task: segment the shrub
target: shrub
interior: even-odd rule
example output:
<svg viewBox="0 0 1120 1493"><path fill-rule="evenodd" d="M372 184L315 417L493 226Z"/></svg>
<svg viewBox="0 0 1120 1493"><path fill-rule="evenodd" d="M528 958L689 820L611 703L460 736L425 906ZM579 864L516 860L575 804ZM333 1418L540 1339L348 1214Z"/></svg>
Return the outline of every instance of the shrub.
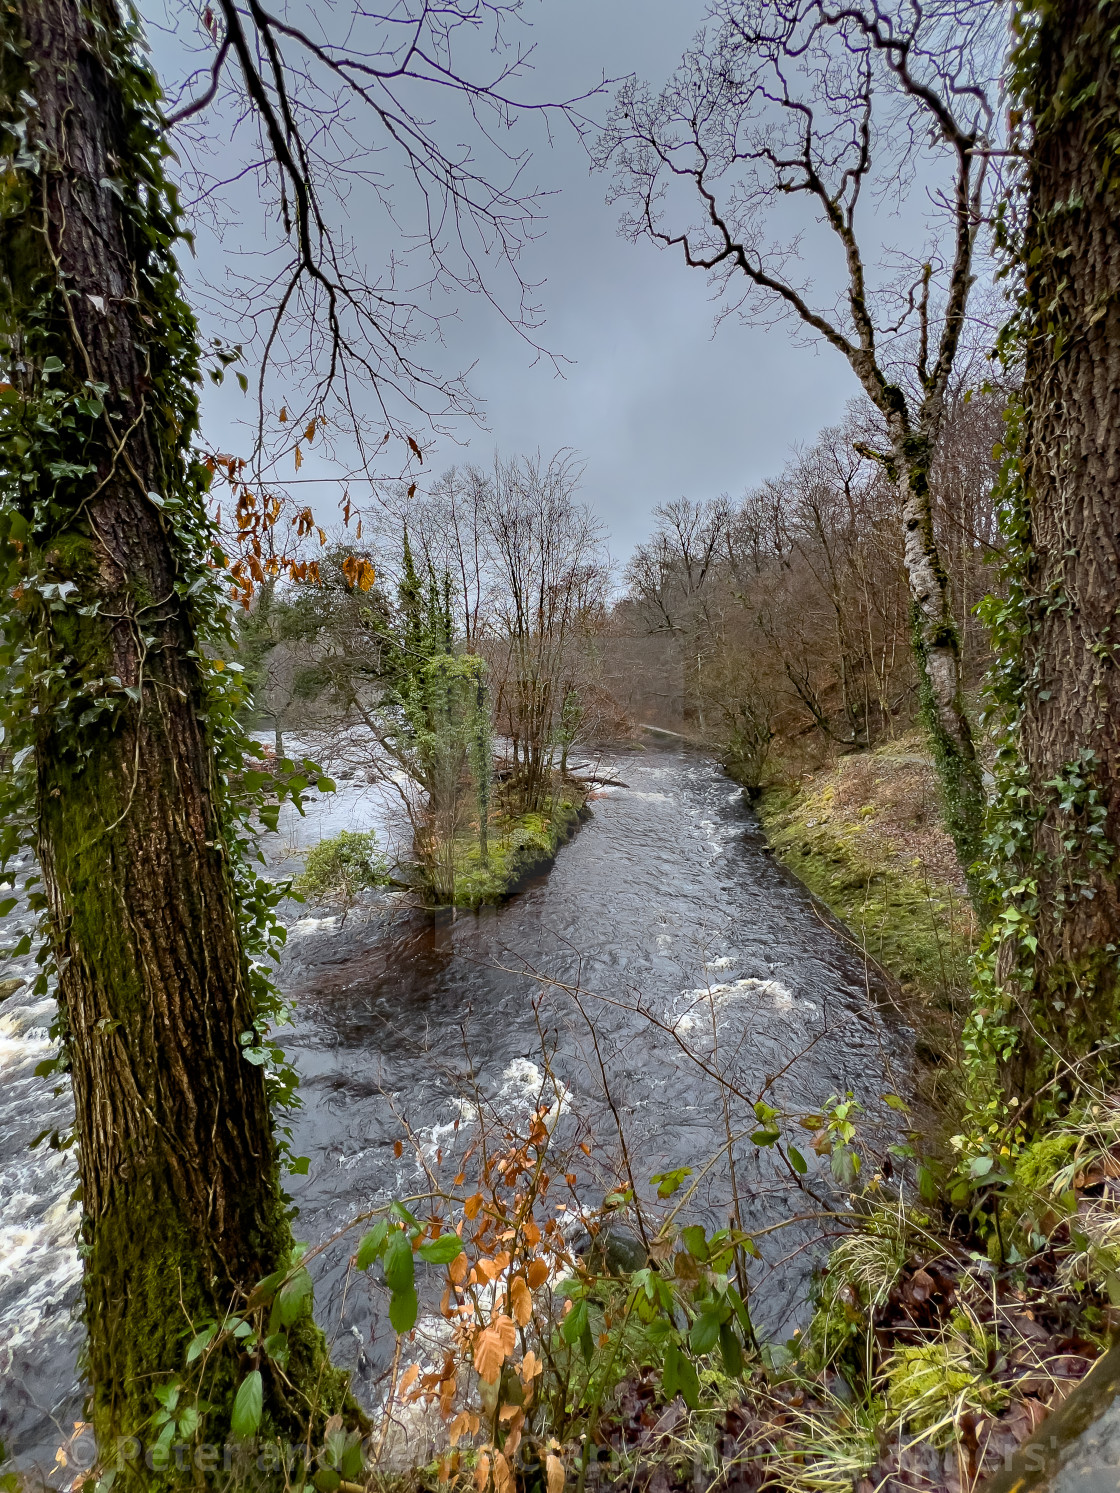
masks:
<svg viewBox="0 0 1120 1493"><path fill-rule="evenodd" d="M361 892L385 884L388 879L388 866L380 851L376 834L372 831L359 832L343 831L335 837L322 841L307 855L304 872L293 882L293 888L298 894L317 901L336 899L348 907Z"/></svg>

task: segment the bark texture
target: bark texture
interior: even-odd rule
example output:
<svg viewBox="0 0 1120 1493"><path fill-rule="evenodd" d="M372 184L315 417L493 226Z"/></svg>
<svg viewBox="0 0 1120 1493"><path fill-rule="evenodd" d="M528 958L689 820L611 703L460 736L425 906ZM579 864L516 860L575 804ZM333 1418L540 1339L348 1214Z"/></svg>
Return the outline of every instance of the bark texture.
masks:
<svg viewBox="0 0 1120 1493"><path fill-rule="evenodd" d="M3 217L1 261L9 346L30 387L47 353L59 357L65 378L107 385L105 418L74 434L73 462L96 470L57 482L34 539L50 581L62 585L68 604L38 607L34 638L52 674L40 676L35 733L38 845L54 943L77 1117L92 1417L100 1439L139 1432L153 1408L151 1389L182 1368L192 1319L223 1316L244 1289L285 1260L291 1242L262 1070L243 1060L239 1039L253 1019L232 875L223 849L206 689L187 600L179 592L182 550L164 500L182 490L195 401L189 385L177 407L166 402L169 381L193 371L193 335L179 347L160 308L178 289L126 201L145 200L146 185L128 180L138 113L121 90L132 66L113 0L20 0L0 19L5 117L16 115L20 89L32 96L27 141L38 165L20 172L23 211ZM312 1334L294 1351L291 1378L321 1366ZM220 1406L221 1380L206 1388Z"/></svg>
<svg viewBox="0 0 1120 1493"><path fill-rule="evenodd" d="M980 853L984 807L982 776L963 692L959 630L955 621L949 577L941 558L934 527L929 480L936 436L912 434L897 413L892 423L893 459L900 500L903 536L903 557L911 600L914 632L913 642L923 708L940 777L945 819L977 910L984 908L984 892L973 869ZM941 401L926 415L935 432L940 421Z"/></svg>
<svg viewBox="0 0 1120 1493"><path fill-rule="evenodd" d="M1026 329L1022 461L1026 514L1021 748L1034 807L1025 874L1038 880L1033 981L1019 1003L1020 1047L1012 1063L1015 1086L1026 1090L1059 1057L1078 1058L1116 1039L1120 905L1117 847L1120 830L1120 234L1120 164L1116 145L1120 116L1120 5L1113 0L1049 0L1037 8L1040 26L1029 105L1034 132L1024 250Z"/></svg>

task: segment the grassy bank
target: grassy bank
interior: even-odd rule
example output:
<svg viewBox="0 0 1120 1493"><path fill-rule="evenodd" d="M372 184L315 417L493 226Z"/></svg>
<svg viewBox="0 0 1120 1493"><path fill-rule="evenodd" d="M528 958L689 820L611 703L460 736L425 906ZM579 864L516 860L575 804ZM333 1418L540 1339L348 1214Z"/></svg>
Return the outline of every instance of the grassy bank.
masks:
<svg viewBox="0 0 1120 1493"><path fill-rule="evenodd" d="M795 783L768 789L759 800L759 813L774 851L847 927L858 945L897 980L907 998L944 1010L956 1010L968 986L968 960L975 944L977 929L951 841L942 824L934 766L919 737L911 735L864 754L846 756Z"/></svg>
<svg viewBox="0 0 1120 1493"><path fill-rule="evenodd" d="M454 890L449 902L456 907L475 909L482 905L499 903L519 889L529 877L542 873L552 865L560 848L572 838L586 814L586 791L571 781L556 779L552 794L538 812L513 813L499 805L490 818L487 851L483 859L476 825L463 831L441 850L440 880L445 887L451 878L447 874L450 861ZM429 881L429 898L445 905L449 899L436 893Z"/></svg>

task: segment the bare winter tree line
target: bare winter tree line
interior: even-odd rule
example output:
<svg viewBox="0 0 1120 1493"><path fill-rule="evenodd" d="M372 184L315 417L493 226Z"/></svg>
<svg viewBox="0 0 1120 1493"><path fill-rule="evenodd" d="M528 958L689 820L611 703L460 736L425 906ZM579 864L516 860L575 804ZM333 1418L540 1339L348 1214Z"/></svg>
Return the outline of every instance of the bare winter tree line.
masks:
<svg viewBox="0 0 1120 1493"><path fill-rule="evenodd" d="M485 839L487 778L494 767L525 813L547 808L556 774L565 775L572 744L604 733L616 709L599 681L599 641L607 615L610 570L601 523L578 498L580 465L568 451L549 458L495 458L490 467L450 468L422 494L411 484L388 491L370 546L357 554L348 542L325 552L316 581L277 584L263 592L242 628L259 704L275 724L280 756L285 727L312 728L356 748L367 770L397 783L422 839L439 823L444 844L461 829L465 812L473 814Z"/></svg>
<svg viewBox="0 0 1120 1493"><path fill-rule="evenodd" d="M921 683L912 648L914 613L907 580L895 485L866 450L872 435L865 409L854 405L843 425L824 429L813 444L797 451L782 473L738 500L678 501L659 507L654 535L637 548L626 569L627 594L614 613L614 629L628 666L611 674L627 708L639 717L694 733L717 745L747 784L758 786L776 743L793 752L808 745L857 750L908 728L919 715ZM973 608L996 582L991 562L1000 548L993 494L994 449L1002 434L1004 401L999 393L959 394L950 405L932 462L930 484L932 517L949 593L961 622L961 662L966 691L975 690L988 660L988 640Z"/></svg>

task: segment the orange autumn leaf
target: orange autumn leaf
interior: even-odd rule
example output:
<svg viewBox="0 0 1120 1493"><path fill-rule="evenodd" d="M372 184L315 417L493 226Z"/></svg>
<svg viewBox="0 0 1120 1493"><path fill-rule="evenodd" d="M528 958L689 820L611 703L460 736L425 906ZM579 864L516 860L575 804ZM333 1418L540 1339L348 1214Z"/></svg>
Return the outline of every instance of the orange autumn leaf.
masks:
<svg viewBox="0 0 1120 1493"><path fill-rule="evenodd" d="M473 1221L478 1214L482 1206L483 1201L483 1197L481 1193L476 1193L464 1202L463 1209L465 1215L467 1219Z"/></svg>
<svg viewBox="0 0 1120 1493"><path fill-rule="evenodd" d="M419 1377L419 1366L414 1363L406 1371L401 1379L398 1393L402 1396L406 1394Z"/></svg>
<svg viewBox="0 0 1120 1493"><path fill-rule="evenodd" d="M483 1493L488 1486L490 1475L490 1458L488 1453L483 1452L479 1458L476 1469L474 1481L478 1493Z"/></svg>
<svg viewBox="0 0 1120 1493"><path fill-rule="evenodd" d="M517 1276L512 1281L509 1292L510 1307L513 1316L519 1326L527 1326L532 1316L532 1296L528 1285L523 1277Z"/></svg>
<svg viewBox="0 0 1120 1493"><path fill-rule="evenodd" d="M547 1493L562 1493L565 1481L565 1472L562 1460L554 1454L549 1454L546 1458Z"/></svg>
<svg viewBox="0 0 1120 1493"><path fill-rule="evenodd" d="M511 1318L500 1314L480 1333L475 1346L474 1366L485 1383L496 1383L503 1364L516 1345L516 1328Z"/></svg>
<svg viewBox="0 0 1120 1493"><path fill-rule="evenodd" d="M530 1288L534 1290L539 1288L547 1279L549 1274L549 1268L545 1260L537 1259L530 1264L528 1274L528 1283Z"/></svg>
<svg viewBox="0 0 1120 1493"><path fill-rule="evenodd" d="M457 1445L462 1436L469 1433L471 1416L467 1410L460 1412L452 1422L448 1430L449 1443L453 1447Z"/></svg>
<svg viewBox="0 0 1120 1493"><path fill-rule="evenodd" d="M513 1487L513 1477L508 1461L502 1453L495 1453L493 1471L496 1493L512 1493Z"/></svg>
<svg viewBox="0 0 1120 1493"><path fill-rule="evenodd" d="M456 1285L460 1284L465 1277L469 1267L469 1261L465 1251L461 1251L451 1262L447 1269L452 1283Z"/></svg>

